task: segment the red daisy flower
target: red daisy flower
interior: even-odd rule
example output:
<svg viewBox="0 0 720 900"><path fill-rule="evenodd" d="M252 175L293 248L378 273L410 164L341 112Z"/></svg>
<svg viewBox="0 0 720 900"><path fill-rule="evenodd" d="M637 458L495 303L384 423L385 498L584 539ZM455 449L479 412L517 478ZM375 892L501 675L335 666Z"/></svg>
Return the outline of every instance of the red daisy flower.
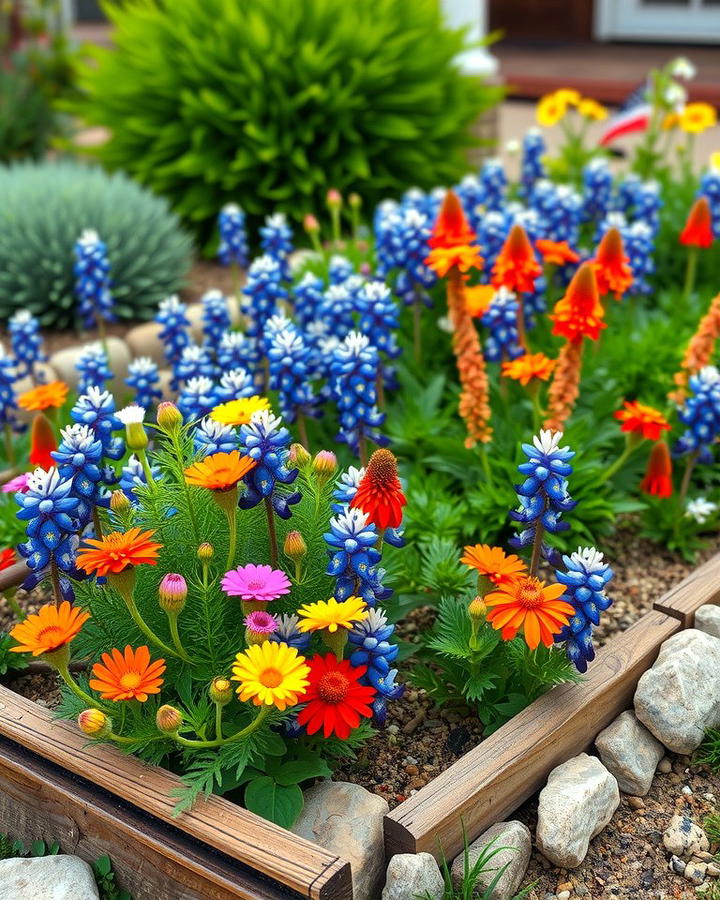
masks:
<svg viewBox="0 0 720 900"><path fill-rule="evenodd" d="M684 227L679 239L682 245L709 248L713 242L712 216L707 196L701 195L695 202L690 211Z"/></svg>
<svg viewBox="0 0 720 900"><path fill-rule="evenodd" d="M309 685L304 694L298 696L298 703L306 704L297 717L298 724L305 725L309 736L323 729L325 739L334 734L343 740L348 738L352 730L360 724L361 718L369 718L372 714L371 704L375 696L374 688L360 684L359 680L367 670L366 666L352 666L348 660L338 661L332 652L325 656L317 655L307 662L310 668Z"/></svg>
<svg viewBox="0 0 720 900"><path fill-rule="evenodd" d="M57 450L57 445L52 424L43 414L39 414L33 419L31 433L31 443L29 461L35 466L48 470L56 464L50 453Z"/></svg>
<svg viewBox="0 0 720 900"><path fill-rule="evenodd" d="M357 492L349 504L351 508L357 508L367 514L369 522L375 524L379 534L387 528L396 528L400 526L403 516L402 507L407 504L397 472L397 462L395 456L388 449L379 449L372 454L365 473L359 484Z"/></svg>

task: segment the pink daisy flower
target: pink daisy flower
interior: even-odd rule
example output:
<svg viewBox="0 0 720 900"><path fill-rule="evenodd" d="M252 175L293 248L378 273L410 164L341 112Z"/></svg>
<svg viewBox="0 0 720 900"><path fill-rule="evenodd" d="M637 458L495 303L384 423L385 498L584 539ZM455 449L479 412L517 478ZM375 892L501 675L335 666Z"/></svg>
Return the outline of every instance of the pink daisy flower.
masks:
<svg viewBox="0 0 720 900"><path fill-rule="evenodd" d="M26 493L28 489L28 484L27 484L30 473L24 473L19 475L2 485L1 492L8 493Z"/></svg>
<svg viewBox="0 0 720 900"><path fill-rule="evenodd" d="M247 564L230 571L223 576L222 583L222 588L228 596L238 596L244 601L252 601L268 603L290 592L290 582L283 571L273 569L268 565Z"/></svg>

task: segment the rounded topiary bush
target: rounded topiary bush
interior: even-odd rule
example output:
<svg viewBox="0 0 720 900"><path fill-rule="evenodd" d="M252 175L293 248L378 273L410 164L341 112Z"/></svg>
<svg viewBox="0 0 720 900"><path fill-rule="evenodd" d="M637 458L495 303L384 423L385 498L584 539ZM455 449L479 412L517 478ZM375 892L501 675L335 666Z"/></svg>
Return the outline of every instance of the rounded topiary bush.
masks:
<svg viewBox="0 0 720 900"><path fill-rule="evenodd" d="M20 163L0 168L0 321L5 321L16 311L23 308L38 316L43 326L59 329L71 327L77 322L73 267L75 242L84 229L95 229L108 246L115 311L119 318L138 319L150 318L161 299L181 287L190 265L192 243L165 201L119 173L110 176L101 169L69 161L36 163Z"/></svg>
<svg viewBox="0 0 720 900"><path fill-rule="evenodd" d="M463 33L444 27L437 0L175 0L170 3L126 0L103 4L115 27L113 50L98 48L79 76L83 97L72 109L90 124L109 127L112 136L98 152L104 164L127 171L168 198L181 215L206 235L221 206L232 199L253 215L282 210L297 217L322 205L328 187L358 191L369 203L413 185L427 188L456 180L465 172L470 123L497 99L498 91L462 75L452 60L463 48Z"/></svg>

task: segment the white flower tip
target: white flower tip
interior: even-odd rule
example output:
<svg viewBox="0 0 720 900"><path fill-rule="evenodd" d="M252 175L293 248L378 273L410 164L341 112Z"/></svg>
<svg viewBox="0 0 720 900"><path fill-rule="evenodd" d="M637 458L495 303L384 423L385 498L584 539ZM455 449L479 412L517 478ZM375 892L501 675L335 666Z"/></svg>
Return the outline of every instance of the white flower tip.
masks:
<svg viewBox="0 0 720 900"><path fill-rule="evenodd" d="M144 422L145 412L146 412L144 408L136 404L132 404L117 412L116 415L123 425L140 424Z"/></svg>

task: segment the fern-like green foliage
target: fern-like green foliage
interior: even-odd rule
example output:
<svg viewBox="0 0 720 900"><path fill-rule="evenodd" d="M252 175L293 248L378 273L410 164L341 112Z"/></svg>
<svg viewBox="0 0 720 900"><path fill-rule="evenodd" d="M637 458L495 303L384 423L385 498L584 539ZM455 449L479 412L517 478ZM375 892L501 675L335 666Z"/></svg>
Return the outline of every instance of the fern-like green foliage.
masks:
<svg viewBox="0 0 720 900"><path fill-rule="evenodd" d="M11 652L11 647L16 646L16 642L12 639L8 633L0 632L0 676L7 674L8 671L15 670L21 670L27 667L29 655Z"/></svg>
<svg viewBox="0 0 720 900"><path fill-rule="evenodd" d="M83 97L71 109L91 124L108 126L112 136L98 152L104 165L125 170L170 199L175 209L206 235L222 204L232 199L252 214L263 215L274 208L298 216L322 206L328 187L358 191L370 203L415 184L426 187L453 182L466 171L464 152L470 144L469 125L501 96L499 90L462 75L452 59L464 48L462 33L443 26L438 0L243 0L176 0L171 5L132 0L102 4L115 27L113 50L96 49L92 60L79 71Z"/></svg>
<svg viewBox="0 0 720 900"><path fill-rule="evenodd" d="M32 163L19 163L0 170L0 320L4 320L21 308L36 315L46 328L61 329L76 325L73 265L75 243L84 229L95 229L108 246L116 314L125 319L151 318L160 300L180 287L191 263L191 243L166 203L120 173L110 176L100 169L69 161Z"/></svg>

